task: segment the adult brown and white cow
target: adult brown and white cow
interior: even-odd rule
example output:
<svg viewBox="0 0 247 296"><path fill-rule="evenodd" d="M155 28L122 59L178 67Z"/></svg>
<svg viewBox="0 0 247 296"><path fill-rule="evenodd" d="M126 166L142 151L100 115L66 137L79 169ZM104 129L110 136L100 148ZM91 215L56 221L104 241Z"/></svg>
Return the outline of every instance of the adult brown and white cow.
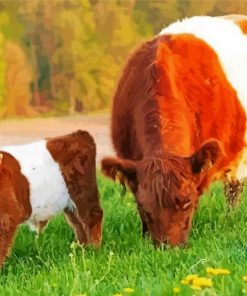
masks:
<svg viewBox="0 0 247 296"><path fill-rule="evenodd" d="M111 131L113 142L118 158L106 158L102 160L102 170L109 177L120 180L122 184L127 184L134 194L142 222L144 231L149 231L153 240L157 245L167 241L172 245L182 244L186 241L191 225L192 218L198 203L199 197L211 181L223 177L227 171L229 178L235 177L241 179L247 176L246 131L247 89L247 17L236 15L222 17L213 17L205 16L189 18L172 24L151 40L146 42L132 54L125 67L116 89L113 102Z"/></svg>
<svg viewBox="0 0 247 296"><path fill-rule="evenodd" d="M0 147L0 266L1 266L11 246L17 227L24 222L28 224L39 233L51 218L63 211L69 223L73 228L78 240L82 244L91 244L99 246L101 241L101 233L103 212L100 205L98 189L96 181L95 159L96 155L96 149L94 141L90 134L84 131L78 131L74 133L24 145Z"/></svg>

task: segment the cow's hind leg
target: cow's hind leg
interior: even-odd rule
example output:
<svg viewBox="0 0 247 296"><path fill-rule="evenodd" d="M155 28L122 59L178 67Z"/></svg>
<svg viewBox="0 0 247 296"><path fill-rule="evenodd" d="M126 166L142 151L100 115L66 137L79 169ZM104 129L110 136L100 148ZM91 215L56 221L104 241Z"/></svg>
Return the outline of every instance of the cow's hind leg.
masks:
<svg viewBox="0 0 247 296"><path fill-rule="evenodd" d="M0 267L2 266L4 261L6 257L9 253L10 252L15 233L18 225L15 220L13 220L11 216L9 214L0 212Z"/></svg>

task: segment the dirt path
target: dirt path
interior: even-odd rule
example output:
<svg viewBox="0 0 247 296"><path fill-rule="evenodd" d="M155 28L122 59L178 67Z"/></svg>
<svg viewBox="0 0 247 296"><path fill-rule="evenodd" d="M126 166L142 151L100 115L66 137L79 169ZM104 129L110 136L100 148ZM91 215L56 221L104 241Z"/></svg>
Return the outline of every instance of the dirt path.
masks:
<svg viewBox="0 0 247 296"><path fill-rule="evenodd" d="M97 146L97 164L104 155L112 155L114 154L111 143L109 125L110 121L110 117L107 113L102 115L81 115L70 117L49 118L17 120L8 120L0 122L0 147L4 145L21 144L27 143L47 137L55 136L65 134L80 129L84 129L90 132L94 138Z"/></svg>

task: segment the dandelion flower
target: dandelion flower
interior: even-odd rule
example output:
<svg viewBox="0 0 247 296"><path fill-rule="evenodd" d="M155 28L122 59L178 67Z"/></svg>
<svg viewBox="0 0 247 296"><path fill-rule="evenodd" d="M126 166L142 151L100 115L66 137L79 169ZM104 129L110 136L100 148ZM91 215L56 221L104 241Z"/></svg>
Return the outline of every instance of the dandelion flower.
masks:
<svg viewBox="0 0 247 296"><path fill-rule="evenodd" d="M179 293L181 289L178 287L174 287L173 290L173 292L175 295Z"/></svg>
<svg viewBox="0 0 247 296"><path fill-rule="evenodd" d="M207 273L213 275L229 275L230 273L230 271L228 269L216 268L217 269L209 267L207 268L206 269Z"/></svg>
<svg viewBox="0 0 247 296"><path fill-rule="evenodd" d="M212 287L213 285L212 280L208 278L204 277L200 277L193 279L193 285L199 286L202 287Z"/></svg>
<svg viewBox="0 0 247 296"><path fill-rule="evenodd" d="M244 282L247 282L247 276L243 276L243 278L242 278Z"/></svg>
<svg viewBox="0 0 247 296"><path fill-rule="evenodd" d="M203 288L208 287L212 287L213 285L213 283L211 279L204 277L199 277L198 275L194 274L190 275L189 275L180 282L183 284L190 285L191 288L195 290L201 290Z"/></svg>
<svg viewBox="0 0 247 296"><path fill-rule="evenodd" d="M126 293L133 293L134 291L134 289L132 288L125 288L122 290Z"/></svg>
<svg viewBox="0 0 247 296"><path fill-rule="evenodd" d="M192 284L192 281L197 278L198 278L198 275L194 274L190 274L192 275L189 275L184 279L180 282L183 284Z"/></svg>
<svg viewBox="0 0 247 296"><path fill-rule="evenodd" d="M122 294L120 293L115 293L117 294L113 294L113 296L122 296Z"/></svg>
<svg viewBox="0 0 247 296"><path fill-rule="evenodd" d="M229 275L230 273L230 271L226 269L217 269L219 275Z"/></svg>

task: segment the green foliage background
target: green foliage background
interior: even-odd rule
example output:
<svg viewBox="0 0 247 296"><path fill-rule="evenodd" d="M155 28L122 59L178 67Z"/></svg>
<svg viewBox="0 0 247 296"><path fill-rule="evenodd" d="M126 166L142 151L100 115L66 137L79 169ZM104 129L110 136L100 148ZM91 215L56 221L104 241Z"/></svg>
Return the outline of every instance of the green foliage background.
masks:
<svg viewBox="0 0 247 296"><path fill-rule="evenodd" d="M245 14L247 10L247 1L232 0L226 1L218 0L78 0L0 0L0 117L5 117L70 114L109 109L111 105L111 99L114 88L122 67L127 57L134 48L144 40L156 34L166 25L175 20L194 15L221 15L231 13Z"/></svg>

